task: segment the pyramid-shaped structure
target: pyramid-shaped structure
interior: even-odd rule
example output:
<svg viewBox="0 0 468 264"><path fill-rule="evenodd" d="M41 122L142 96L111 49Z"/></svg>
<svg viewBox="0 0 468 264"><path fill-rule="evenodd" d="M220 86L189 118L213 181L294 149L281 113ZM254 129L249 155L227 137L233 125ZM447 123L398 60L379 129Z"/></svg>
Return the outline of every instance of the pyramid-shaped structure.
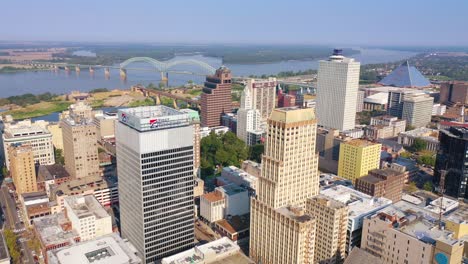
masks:
<svg viewBox="0 0 468 264"><path fill-rule="evenodd" d="M430 85L430 82L413 66L409 66L408 60L403 63L395 69L388 75L379 82L380 84L384 85L400 87L425 87Z"/></svg>

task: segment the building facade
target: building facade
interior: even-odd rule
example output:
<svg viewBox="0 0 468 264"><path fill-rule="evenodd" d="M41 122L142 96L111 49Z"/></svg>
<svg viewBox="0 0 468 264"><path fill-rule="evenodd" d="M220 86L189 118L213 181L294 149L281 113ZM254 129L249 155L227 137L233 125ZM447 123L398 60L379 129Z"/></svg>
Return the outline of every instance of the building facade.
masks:
<svg viewBox="0 0 468 264"><path fill-rule="evenodd" d="M452 105L458 103L468 105L468 82L464 82L452 81L450 82L446 82L441 84L440 89L440 102L446 105Z"/></svg>
<svg viewBox="0 0 468 264"><path fill-rule="evenodd" d="M441 130L439 134L440 146L437 153L435 170L434 171L434 185L436 186L436 190L452 197L468 199L468 191L467 187L468 175L468 169L465 164L468 162L468 129L459 127L452 127L447 130Z"/></svg>
<svg viewBox="0 0 468 264"><path fill-rule="evenodd" d="M333 55L326 61L322 60L319 64L317 87L317 103L316 110L318 122L322 127L337 129L343 131L355 128L355 122L360 70L360 64L353 59L342 56L341 50L334 50Z"/></svg>
<svg viewBox="0 0 468 264"><path fill-rule="evenodd" d="M367 174L370 170L374 169L378 169L380 166L380 160L381 144L374 143L366 140L355 139L347 142L341 143L340 148L338 172L338 176L348 179L353 181L353 185L357 179Z"/></svg>
<svg viewBox="0 0 468 264"><path fill-rule="evenodd" d="M97 134L96 127L92 122L92 119L82 119L80 122L68 117L62 120L61 125L63 133L65 167L72 177L76 179L93 176L100 175L98 154L98 150L96 134Z"/></svg>
<svg viewBox="0 0 468 264"><path fill-rule="evenodd" d="M272 111L275 107L276 101L276 89L277 83L276 78L269 77L268 80L261 80L249 79L247 82L246 88L250 90L251 99L252 103L251 102L252 109L255 109L259 111L262 120L267 120L269 117Z"/></svg>
<svg viewBox="0 0 468 264"><path fill-rule="evenodd" d="M408 125L415 127L424 127L428 125L431 120L432 110L434 98L427 95L412 95L410 96L406 96L403 102L403 106L401 119L406 120Z"/></svg>
<svg viewBox="0 0 468 264"><path fill-rule="evenodd" d="M119 200L121 216L121 228L122 236L130 240L142 257L145 263L150 263L192 247L194 242L194 189L193 167L194 159L194 129L190 115L168 107L161 106L142 107L120 110L118 114L119 121L116 127L117 159L117 167L119 174ZM224 76L219 80L226 80Z"/></svg>
<svg viewBox="0 0 468 264"><path fill-rule="evenodd" d="M220 126L223 113L232 113L231 88L231 77L232 79L231 71L223 66L217 69L215 74L211 76L207 76L201 96L201 123L202 127L213 127Z"/></svg>
<svg viewBox="0 0 468 264"><path fill-rule="evenodd" d="M10 159L10 171L18 196L24 193L35 192L37 191L35 164L34 158L33 149L30 145L17 145L15 146L9 146L8 151Z"/></svg>
<svg viewBox="0 0 468 264"><path fill-rule="evenodd" d="M253 108L253 104L252 97L250 89L246 86L242 94L241 99L241 105L237 113L237 136L241 139L247 144L249 144L249 132L254 132L260 129L260 123L262 117L258 109Z"/></svg>
<svg viewBox="0 0 468 264"><path fill-rule="evenodd" d="M378 197L384 197L393 201L393 202L397 202L401 200L406 173L395 170L389 169L376 169L369 171L369 175L358 178L355 185L356 190L360 191L371 196Z"/></svg>
<svg viewBox="0 0 468 264"><path fill-rule="evenodd" d="M319 188L319 179L317 167L317 156L315 152L316 119L313 109L280 108L274 109L269 119L264 154L262 158L262 169L256 198L251 200L250 253L251 258L256 262L281 264L288 263L314 263L315 219L305 213L306 199L318 194Z"/></svg>
<svg viewBox="0 0 468 264"><path fill-rule="evenodd" d="M307 203L307 213L316 219L316 240L314 257L315 255L315 263L326 264L336 264L343 263L345 258L346 240L346 233L348 221L348 208L345 204L328 197L321 195L311 198Z"/></svg>

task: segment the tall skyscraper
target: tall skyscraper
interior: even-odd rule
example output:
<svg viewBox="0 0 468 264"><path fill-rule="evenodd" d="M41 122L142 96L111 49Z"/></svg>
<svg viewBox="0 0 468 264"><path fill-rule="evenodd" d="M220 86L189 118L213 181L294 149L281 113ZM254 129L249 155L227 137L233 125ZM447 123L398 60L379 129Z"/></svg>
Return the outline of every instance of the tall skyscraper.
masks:
<svg viewBox="0 0 468 264"><path fill-rule="evenodd" d="M31 145L13 145L8 147L8 149L10 160L10 170L13 181L18 195L25 193L38 191L37 190L36 176L33 149Z"/></svg>
<svg viewBox="0 0 468 264"><path fill-rule="evenodd" d="M360 63L351 58L344 57L341 50L335 49L332 56L327 60L322 60L319 64L317 88L317 102L316 111L319 125L329 128L341 130L349 130L355 128L355 121L357 100L359 84Z"/></svg>
<svg viewBox="0 0 468 264"><path fill-rule="evenodd" d="M316 218L315 263L325 264L336 264L343 263L345 256L346 243L348 219L348 207L343 203L323 195L319 195L312 198L307 202L307 213Z"/></svg>
<svg viewBox="0 0 468 264"><path fill-rule="evenodd" d="M72 177L76 179L91 176L96 176L100 175L98 154L98 150L96 134L97 132L95 124L93 124L92 119L82 119L78 121L69 117L67 117L61 121L61 125L63 137L65 168Z"/></svg>
<svg viewBox="0 0 468 264"><path fill-rule="evenodd" d="M270 77L268 80L261 80L249 79L246 86L250 91L252 105L252 109L256 109L260 112L262 120L267 120L269 117L272 111L275 107L276 101L276 89L277 83L275 78Z"/></svg>
<svg viewBox="0 0 468 264"><path fill-rule="evenodd" d="M223 66L217 69L215 74L211 76L207 76L201 96L201 117L202 127L213 127L220 126L223 113L232 113L231 86L231 71L226 67Z"/></svg>
<svg viewBox="0 0 468 264"><path fill-rule="evenodd" d="M116 128L117 167L119 174L119 194L122 236L128 239L137 249L145 263L152 263L166 256L174 254L192 247L194 242L194 216L193 191L194 181L193 174L194 152L193 148L194 140L194 129L190 115L186 113L164 106L142 107L119 110Z"/></svg>
<svg viewBox="0 0 468 264"><path fill-rule="evenodd" d="M274 109L268 121L265 145L265 152L262 158L262 170L257 189L257 197L251 200L250 254L255 262L280 264L287 263L314 263L315 219L305 213L305 207L307 199L319 193L319 180L317 166L317 156L315 152L316 119L313 109L281 108Z"/></svg>
<svg viewBox="0 0 468 264"><path fill-rule="evenodd" d="M380 167L380 160L381 144L374 143L369 141L359 139L355 139L350 141L341 143L339 153L338 176L343 177L347 179L352 180L354 184L357 179L363 176L367 175L370 170L377 169Z"/></svg>
<svg viewBox="0 0 468 264"><path fill-rule="evenodd" d="M261 119L260 111L252 107L253 102L252 101L251 90L247 85L242 93L241 100L241 105L237 113L237 136L241 139L246 143L250 145L249 132L257 131L260 127L260 123Z"/></svg>
<svg viewBox="0 0 468 264"><path fill-rule="evenodd" d="M434 184L439 192L444 191L444 194L457 198L463 199L468 199L468 191L467 187L468 175L468 169L466 165L468 161L468 129L464 128L452 127L448 130L440 130L439 137L440 144L436 160L436 164L434 172Z"/></svg>

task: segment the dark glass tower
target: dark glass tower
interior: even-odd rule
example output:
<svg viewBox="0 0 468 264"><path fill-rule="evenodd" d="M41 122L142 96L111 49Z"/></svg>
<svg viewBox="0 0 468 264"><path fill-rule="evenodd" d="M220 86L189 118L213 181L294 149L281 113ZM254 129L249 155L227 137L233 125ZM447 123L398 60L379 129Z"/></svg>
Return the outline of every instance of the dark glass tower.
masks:
<svg viewBox="0 0 468 264"><path fill-rule="evenodd" d="M444 186L444 193L447 195L455 198L468 199L467 181L468 179L468 128L452 127L448 130L441 130L439 137L440 145L437 155L436 166L434 174L434 183L437 190L442 191L440 187Z"/></svg>

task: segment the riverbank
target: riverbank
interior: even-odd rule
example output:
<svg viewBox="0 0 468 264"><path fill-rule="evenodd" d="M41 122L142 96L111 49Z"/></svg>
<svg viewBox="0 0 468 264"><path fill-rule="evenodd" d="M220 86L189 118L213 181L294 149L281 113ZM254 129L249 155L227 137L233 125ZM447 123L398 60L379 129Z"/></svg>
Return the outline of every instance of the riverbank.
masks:
<svg viewBox="0 0 468 264"><path fill-rule="evenodd" d="M50 69L44 68L39 68L26 65L16 64L0 64L0 73L13 73L31 71L39 71L48 70Z"/></svg>
<svg viewBox="0 0 468 264"><path fill-rule="evenodd" d="M48 115L55 112L61 112L68 109L72 102L66 101L54 101L50 102L41 102L36 104L28 105L24 107L16 109L3 112L2 113L3 116L7 115L11 115L15 119L24 119L43 116Z"/></svg>

